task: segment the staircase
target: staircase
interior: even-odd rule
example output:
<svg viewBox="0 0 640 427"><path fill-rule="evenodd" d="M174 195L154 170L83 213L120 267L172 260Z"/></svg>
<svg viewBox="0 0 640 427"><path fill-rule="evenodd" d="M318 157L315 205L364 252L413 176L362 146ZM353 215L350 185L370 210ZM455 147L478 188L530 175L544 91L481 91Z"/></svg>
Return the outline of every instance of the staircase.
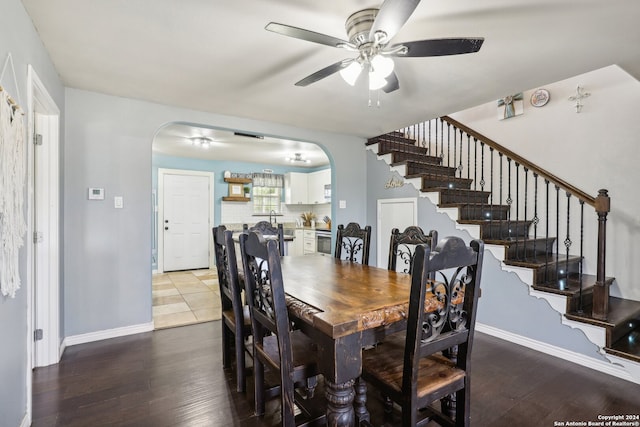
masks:
<svg viewBox="0 0 640 427"><path fill-rule="evenodd" d="M471 230L471 234L484 240L487 248L501 261L503 269L517 272L535 295L547 298L572 326L603 329L605 339L599 344L601 351L613 356L617 363L629 361L640 383L640 302L610 297L608 291L615 278L604 275L604 260L606 252L606 217L609 210L609 199L605 189L596 197L589 196L482 135L448 117L444 117L369 139L367 146L435 204L441 212L446 212L461 227ZM585 205L593 206L597 215L584 216ZM597 221L584 221L597 216ZM590 233L596 237L588 241Z"/></svg>

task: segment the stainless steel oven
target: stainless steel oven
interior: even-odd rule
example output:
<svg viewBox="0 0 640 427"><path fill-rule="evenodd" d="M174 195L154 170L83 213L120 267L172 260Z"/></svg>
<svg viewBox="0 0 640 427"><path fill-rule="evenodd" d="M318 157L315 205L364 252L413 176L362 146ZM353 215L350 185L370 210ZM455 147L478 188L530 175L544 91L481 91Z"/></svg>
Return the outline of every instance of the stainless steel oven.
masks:
<svg viewBox="0 0 640 427"><path fill-rule="evenodd" d="M331 241L331 230L316 230L316 253L323 255L331 255L332 248Z"/></svg>

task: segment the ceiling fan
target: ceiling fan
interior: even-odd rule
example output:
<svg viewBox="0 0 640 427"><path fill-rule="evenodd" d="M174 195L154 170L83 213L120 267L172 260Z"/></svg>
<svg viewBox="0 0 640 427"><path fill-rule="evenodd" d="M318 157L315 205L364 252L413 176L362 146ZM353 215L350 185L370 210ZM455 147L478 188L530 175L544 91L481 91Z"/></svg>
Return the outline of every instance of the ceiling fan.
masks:
<svg viewBox="0 0 640 427"><path fill-rule="evenodd" d="M399 82L394 69L393 57L423 57L461 54L478 52L485 38L447 38L413 41L394 44L388 44L406 22L419 4L421 0L385 0L380 9L370 8L353 13L346 21L345 25L349 41L284 24L271 22L264 28L269 31L304 40L343 49L357 54L356 58L347 58L322 69L295 83L296 86L308 86L339 71L346 83L354 85L363 70L368 72L370 90L382 90L389 93L399 89Z"/></svg>

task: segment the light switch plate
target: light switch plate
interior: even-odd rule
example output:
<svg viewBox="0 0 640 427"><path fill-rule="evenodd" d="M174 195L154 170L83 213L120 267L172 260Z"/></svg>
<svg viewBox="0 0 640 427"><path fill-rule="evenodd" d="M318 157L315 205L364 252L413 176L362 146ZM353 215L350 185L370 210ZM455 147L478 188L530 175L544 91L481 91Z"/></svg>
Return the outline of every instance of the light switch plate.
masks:
<svg viewBox="0 0 640 427"><path fill-rule="evenodd" d="M340 200L339 203L339 208L341 209L345 209L346 207L346 200Z"/></svg>
<svg viewBox="0 0 640 427"><path fill-rule="evenodd" d="M122 209L123 207L123 197L121 196L115 196L114 199L114 208L118 209Z"/></svg>

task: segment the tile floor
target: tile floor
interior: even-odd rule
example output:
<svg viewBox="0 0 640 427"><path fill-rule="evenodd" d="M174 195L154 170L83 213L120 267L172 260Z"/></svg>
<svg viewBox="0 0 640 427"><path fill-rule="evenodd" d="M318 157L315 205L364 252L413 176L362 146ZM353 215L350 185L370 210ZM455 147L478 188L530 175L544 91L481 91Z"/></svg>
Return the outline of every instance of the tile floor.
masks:
<svg viewBox="0 0 640 427"><path fill-rule="evenodd" d="M217 274L216 270L201 270L172 272L160 274L154 274L152 279L153 313L154 324L156 329L161 329L217 320L221 318L221 304Z"/></svg>

